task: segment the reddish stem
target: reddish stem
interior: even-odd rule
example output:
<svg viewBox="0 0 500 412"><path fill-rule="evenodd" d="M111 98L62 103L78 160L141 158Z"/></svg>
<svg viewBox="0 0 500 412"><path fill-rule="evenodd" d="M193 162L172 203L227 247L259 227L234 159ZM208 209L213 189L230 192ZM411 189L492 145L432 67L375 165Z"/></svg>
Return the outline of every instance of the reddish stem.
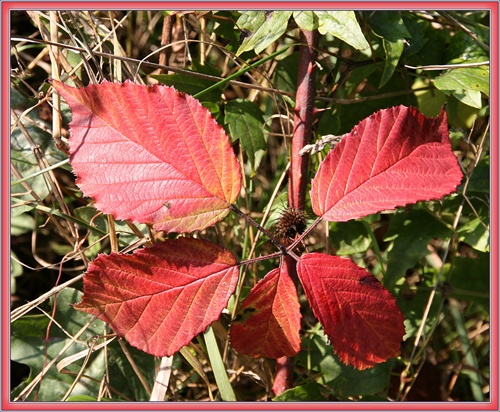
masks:
<svg viewBox="0 0 500 412"><path fill-rule="evenodd" d="M276 364L275 369L276 370L274 382L272 389L276 396L282 393L286 390L292 387L293 383L293 358L285 357L281 357L276 360Z"/></svg>
<svg viewBox="0 0 500 412"><path fill-rule="evenodd" d="M301 31L301 42L304 43L299 49L298 86L296 96L296 102L291 157L291 166L289 172L288 204L293 207L303 209L305 205L306 192L308 181L308 168L310 155L307 153L302 156L300 153L301 149L311 141L313 119L315 112L316 70L317 49L316 48L318 37L317 31Z"/></svg>
<svg viewBox="0 0 500 412"><path fill-rule="evenodd" d="M316 68L317 48L318 35L317 31L310 31L302 30L301 35L301 46L299 52L298 85L296 96L296 102L291 157L291 166L289 172L288 199L288 205L297 208L303 209L305 205L308 178L309 154L301 155L300 150L311 141L313 119L315 112ZM275 375L273 390L276 396L293 386L293 358L282 357L276 360ZM281 264L288 267L288 272L297 284L296 262L290 255L284 255Z"/></svg>

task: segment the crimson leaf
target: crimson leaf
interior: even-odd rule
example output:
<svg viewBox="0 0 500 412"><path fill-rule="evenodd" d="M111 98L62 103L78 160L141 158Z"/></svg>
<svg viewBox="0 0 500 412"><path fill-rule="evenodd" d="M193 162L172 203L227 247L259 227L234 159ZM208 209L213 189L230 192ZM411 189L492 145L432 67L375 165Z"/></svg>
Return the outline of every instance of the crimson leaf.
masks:
<svg viewBox="0 0 500 412"><path fill-rule="evenodd" d="M285 356L291 357L297 354L300 350L301 343L300 338L300 307L295 286L284 266L271 271L252 289L250 293L242 303L237 315L231 326L230 336L232 345L238 352L256 357L279 358Z"/></svg>
<svg viewBox="0 0 500 412"><path fill-rule="evenodd" d="M444 108L437 118L427 118L415 109L401 106L379 111L360 122L326 157L320 166L312 183L311 200L313 211L319 216L330 221L346 221L422 200L436 199L453 192L460 183L462 174L456 158L452 151L448 134L446 113Z"/></svg>
<svg viewBox="0 0 500 412"><path fill-rule="evenodd" d="M349 260L344 258L318 253L308 253L301 256L297 266L297 272L314 314L323 326L326 335L331 339L335 351L343 362L358 369L365 369L399 355L400 351L400 344L405 332L404 325L404 318L396 304L396 300L381 284L375 277Z"/></svg>
<svg viewBox="0 0 500 412"><path fill-rule="evenodd" d="M84 295L82 301L75 308L97 316L109 324L119 336L123 336L133 346L155 356L171 356L220 316L235 288L238 277L238 270L234 256L226 250L207 241L190 238L180 238L173 240L167 240L151 247L137 250L131 255L115 253L99 256L90 265L84 277Z"/></svg>
<svg viewBox="0 0 500 412"><path fill-rule="evenodd" d="M106 82L81 88L73 88L52 80L53 87L64 96L72 111L70 150L70 161L77 177L77 184L85 195L92 197L98 209L119 219L128 219L144 223L152 223L155 229L173 232L187 232L203 229L214 224L228 214L228 205L234 203L242 186L240 168L225 132L215 121L209 112L197 100L170 87L138 85L128 81L122 84Z"/></svg>

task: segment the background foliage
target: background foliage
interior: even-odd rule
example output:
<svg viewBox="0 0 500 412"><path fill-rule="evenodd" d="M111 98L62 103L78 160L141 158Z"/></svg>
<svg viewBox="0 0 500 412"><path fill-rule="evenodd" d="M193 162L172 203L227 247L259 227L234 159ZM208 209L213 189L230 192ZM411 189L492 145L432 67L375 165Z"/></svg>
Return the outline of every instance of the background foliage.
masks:
<svg viewBox="0 0 500 412"><path fill-rule="evenodd" d="M298 62L299 28L320 31L315 131L316 136L341 135L374 111L400 104L412 105L428 116L435 116L446 102L453 148L467 177L455 196L353 221L319 226L306 241L307 250L343 254L376 275L395 296L407 320L401 357L363 372L342 365L334 355L307 304L303 306L302 352L295 360L294 387L274 400L434 400L485 401L489 399L489 69L488 62L489 14L485 11L452 12L366 11L348 12L122 11L34 11L12 13L11 150L11 194L12 398L43 401L111 399L144 401L150 399L160 360L135 350L117 339L86 356L89 346L100 345L110 332L104 324L70 307L81 300L81 274L90 260L112 250L130 251L142 245L148 237L164 237L144 225L115 221L98 213L76 188L65 150L69 109L52 94L44 80L51 76L77 86L105 80L168 84L199 98L231 136L244 172L244 189L237 206L270 229L286 203L286 174L292 126ZM213 324L217 344L196 339L174 357L167 395L168 400L224 399L211 353L217 348L225 365L222 369L239 400L272 400L273 361L241 357L228 346L227 334L232 308L276 262L262 261L248 267L240 288L219 321ZM275 251L270 243L237 216L231 214L222 222L198 235L229 248L241 260ZM312 157L312 176L329 147ZM211 88L223 78L229 81Z"/></svg>

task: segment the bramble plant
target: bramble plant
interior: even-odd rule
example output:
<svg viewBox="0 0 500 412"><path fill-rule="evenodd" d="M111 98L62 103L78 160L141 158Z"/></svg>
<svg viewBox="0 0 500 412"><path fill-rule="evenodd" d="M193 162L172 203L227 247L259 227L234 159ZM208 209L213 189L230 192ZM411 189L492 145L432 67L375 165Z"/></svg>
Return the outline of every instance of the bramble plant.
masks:
<svg viewBox="0 0 500 412"><path fill-rule="evenodd" d="M151 224L156 231L187 233L205 229L223 218L232 209L241 189L240 167L223 129L196 100L169 87L108 83L75 89L53 80L52 85L61 93L72 109L70 161L83 194L93 199L96 208L119 219ZM239 264L231 253L201 239L181 237L164 241L130 255L119 253L99 257L92 262L84 278L84 299L76 308L97 316L111 325L113 330L139 349L156 356L171 356L220 317L237 285ZM400 106L378 112L360 123L324 158L312 183L311 202L314 214L329 221L345 221L421 200L436 199L453 192L460 183L462 174L449 140L445 111L436 119L427 119L415 110ZM298 257L294 252L297 241L288 247L272 237L284 255L291 254L296 259L298 276L313 309L341 360L362 370L400 354L399 347L404 335L403 318L394 299L370 273L345 259L320 253L306 253ZM231 343L240 353L276 358L296 355L300 350L300 308L290 267L283 264L261 280L244 301L231 330Z"/></svg>
<svg viewBox="0 0 500 412"><path fill-rule="evenodd" d="M215 92L220 94L235 76L211 83L175 84L185 78L162 74L151 75L161 84L145 85L138 81L101 81L77 88L65 80L49 79L50 86L63 97L71 112L68 146L69 162L79 190L99 212L106 214L109 231L119 221L125 221L142 241L112 245L111 253L93 253L83 276L83 296L71 303L73 313L84 312L105 322L116 337L125 339L132 347L169 362L180 352L206 383L209 379L189 349L202 334L222 400L237 400L223 366L213 328L215 324L228 323L218 340L240 357L275 359L276 371L272 388L277 400L298 400L298 393L293 393L293 358L303 356L308 335L326 340L347 371L377 370L402 355L401 344L417 327L401 299L403 275L393 273L399 257L388 254L384 263L372 225L386 212L455 194L464 179L463 168L453 149L446 106L441 107L434 116L425 116L415 107L399 104L373 110L342 135L322 124L325 136L313 142L313 132L325 110L316 107L319 63L320 35L333 36L353 50L365 50L370 46L352 12L242 12L235 23L242 34L236 55L259 54L285 34L289 20L296 23L300 37L287 189L276 208L274 228L257 221L241 201L258 184L247 184L256 174L267 144L254 129L264 114L248 100L236 99L226 101L224 120L213 103L198 99ZM417 31L411 12L404 20L389 12L371 20L373 33L381 37L385 52L379 87L390 83L403 51L404 23ZM336 234L341 224L361 224L371 236L366 246L345 254L328 250L333 236L325 236L326 248L307 241L320 226ZM238 259L232 243L247 224L267 240L254 241L251 252ZM240 69L238 76L287 52L292 46L288 43L268 56ZM371 244L379 264L372 270L354 254L367 251ZM321 388L305 386L308 400L325 399ZM382 23L396 20L403 25L389 35ZM305 330L312 318L319 320L318 333ZM432 236L423 233L421 245L425 249ZM248 286L247 272L256 272L254 284ZM103 346L110 344L107 333L94 331L95 336L105 335ZM229 240L216 235L223 224ZM400 215L395 213L390 228L394 232ZM399 226L419 224L410 218ZM436 222L449 219L436 213ZM470 92L464 103L478 96Z"/></svg>

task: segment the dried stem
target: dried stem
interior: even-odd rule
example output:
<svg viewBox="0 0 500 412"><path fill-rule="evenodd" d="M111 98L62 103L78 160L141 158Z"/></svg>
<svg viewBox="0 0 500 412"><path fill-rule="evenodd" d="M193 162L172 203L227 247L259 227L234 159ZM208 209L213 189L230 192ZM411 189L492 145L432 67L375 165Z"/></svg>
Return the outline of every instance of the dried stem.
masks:
<svg viewBox="0 0 500 412"><path fill-rule="evenodd" d="M164 18L162 30L161 41L161 50L159 56L159 66L167 66L170 58L171 52L172 52L170 47L164 48L162 47L169 45L172 41L172 32L173 24L175 21L175 15L166 15ZM163 72L167 72L166 68L161 68L160 71Z"/></svg>

